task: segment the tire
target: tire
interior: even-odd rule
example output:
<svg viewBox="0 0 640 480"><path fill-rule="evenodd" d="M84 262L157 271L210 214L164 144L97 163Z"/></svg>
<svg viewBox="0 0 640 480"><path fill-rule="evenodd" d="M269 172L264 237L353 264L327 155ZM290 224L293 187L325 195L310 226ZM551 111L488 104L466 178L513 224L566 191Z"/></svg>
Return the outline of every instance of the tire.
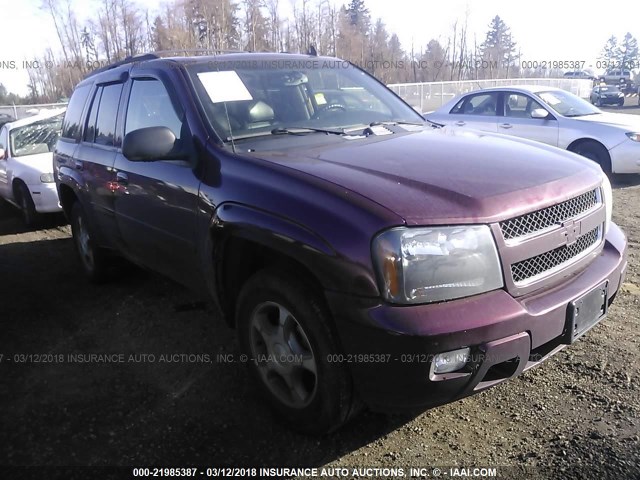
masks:
<svg viewBox="0 0 640 480"><path fill-rule="evenodd" d="M75 247L83 269L88 278L95 283L101 283L107 279L107 256L104 250L96 246L93 237L92 230L87 220L84 210L79 202L76 201L73 205L71 212L71 217L70 221Z"/></svg>
<svg viewBox="0 0 640 480"><path fill-rule="evenodd" d="M24 223L29 227L37 225L40 219L40 216L36 210L30 191L24 183L18 183L15 192L15 199L22 213Z"/></svg>
<svg viewBox="0 0 640 480"><path fill-rule="evenodd" d="M329 313L314 290L293 273L268 268L257 273L245 283L238 298L236 312L237 332L242 353L247 356L249 369L261 392L279 416L293 429L304 433L321 434L335 430L345 423L355 412L355 399L350 376L343 363L330 361L330 355L340 353L337 336L331 327ZM277 361L288 356L297 360L288 362Z"/></svg>
<svg viewBox="0 0 640 480"><path fill-rule="evenodd" d="M606 148L601 144L595 141L588 140L580 143L570 149L573 152L583 156L599 164L602 169L607 175L611 175L612 171L611 160L610 156Z"/></svg>
<svg viewBox="0 0 640 480"><path fill-rule="evenodd" d="M594 102L594 105L599 108L602 107L602 103L599 97L598 96Z"/></svg>

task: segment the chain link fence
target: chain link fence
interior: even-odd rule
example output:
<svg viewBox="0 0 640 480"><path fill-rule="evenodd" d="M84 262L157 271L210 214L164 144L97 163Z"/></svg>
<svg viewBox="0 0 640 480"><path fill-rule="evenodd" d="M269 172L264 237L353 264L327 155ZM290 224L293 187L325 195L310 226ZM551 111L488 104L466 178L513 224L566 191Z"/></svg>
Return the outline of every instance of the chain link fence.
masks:
<svg viewBox="0 0 640 480"><path fill-rule="evenodd" d="M422 113L434 110L458 95L477 90L493 87L528 85L539 85L559 88L570 92L582 98L588 99L594 83L588 79L543 79L539 78L531 79L519 79L504 79L440 82L397 84L392 84L387 86L414 108Z"/></svg>
<svg viewBox="0 0 640 480"><path fill-rule="evenodd" d="M541 85L559 88L570 92L583 98L588 98L593 85L593 81L586 79L503 79L468 81L392 84L387 86L412 106L421 112L433 111L456 96L472 91L492 87L526 85ZM42 111L66 106L66 103L53 103L51 104L25 105L10 105L0 106L0 116L7 115L17 119L40 113Z"/></svg>
<svg viewBox="0 0 640 480"><path fill-rule="evenodd" d="M48 104L22 105L8 105L0 106L0 121L5 115L11 117L16 120L41 113L47 110L56 109L63 107L66 107L67 103L52 103Z"/></svg>

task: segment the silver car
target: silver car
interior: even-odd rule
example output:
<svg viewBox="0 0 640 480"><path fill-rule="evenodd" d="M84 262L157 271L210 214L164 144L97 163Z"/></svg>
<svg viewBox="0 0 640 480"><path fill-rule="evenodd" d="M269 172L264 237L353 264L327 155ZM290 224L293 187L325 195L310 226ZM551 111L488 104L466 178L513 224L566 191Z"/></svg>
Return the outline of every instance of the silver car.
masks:
<svg viewBox="0 0 640 480"><path fill-rule="evenodd" d="M426 115L428 120L455 128L473 129L520 137L548 144L580 154L595 161L608 173L640 173L640 116L605 112L567 91L545 86L516 86L485 89L468 93L449 101L437 110Z"/></svg>

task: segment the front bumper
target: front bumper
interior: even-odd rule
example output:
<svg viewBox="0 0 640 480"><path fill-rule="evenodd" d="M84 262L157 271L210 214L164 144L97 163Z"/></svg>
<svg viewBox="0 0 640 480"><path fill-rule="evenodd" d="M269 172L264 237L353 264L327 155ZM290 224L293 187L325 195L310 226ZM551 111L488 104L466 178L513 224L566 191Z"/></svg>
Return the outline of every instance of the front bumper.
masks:
<svg viewBox="0 0 640 480"><path fill-rule="evenodd" d="M336 322L344 353L338 359L348 364L357 390L364 402L374 409L389 409L420 408L439 405L470 395L502 382L541 362L565 346L568 306L573 301L604 282L608 282L608 299L612 301L622 282L627 263L626 258L627 243L623 232L612 223L602 252L589 266L561 284L545 290L516 298L501 290L458 300L429 305L397 306L370 299L358 299L327 291L327 297ZM466 371L434 376L431 367L434 354L471 346L473 358Z"/></svg>
<svg viewBox="0 0 640 480"><path fill-rule="evenodd" d="M611 159L612 169L614 173L640 173L640 142L636 142L626 138L626 140L614 147L609 151Z"/></svg>
<svg viewBox="0 0 640 480"><path fill-rule="evenodd" d="M53 213L62 211L55 183L40 183L33 185L28 185L35 207L36 211L40 213Z"/></svg>
<svg viewBox="0 0 640 480"><path fill-rule="evenodd" d="M621 103L621 101L624 105L625 98L623 97L600 97L600 101L602 105L617 105Z"/></svg>

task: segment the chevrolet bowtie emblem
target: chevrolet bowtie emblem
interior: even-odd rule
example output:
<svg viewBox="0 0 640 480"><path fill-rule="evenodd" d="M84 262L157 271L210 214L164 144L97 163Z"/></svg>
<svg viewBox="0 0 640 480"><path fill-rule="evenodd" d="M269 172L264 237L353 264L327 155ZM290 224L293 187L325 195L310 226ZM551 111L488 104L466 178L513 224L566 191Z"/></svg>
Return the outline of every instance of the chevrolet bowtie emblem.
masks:
<svg viewBox="0 0 640 480"><path fill-rule="evenodd" d="M563 229L563 233L566 239L566 245L569 246L575 243L580 235L581 231L581 223L573 220L567 220L563 222L558 222Z"/></svg>

